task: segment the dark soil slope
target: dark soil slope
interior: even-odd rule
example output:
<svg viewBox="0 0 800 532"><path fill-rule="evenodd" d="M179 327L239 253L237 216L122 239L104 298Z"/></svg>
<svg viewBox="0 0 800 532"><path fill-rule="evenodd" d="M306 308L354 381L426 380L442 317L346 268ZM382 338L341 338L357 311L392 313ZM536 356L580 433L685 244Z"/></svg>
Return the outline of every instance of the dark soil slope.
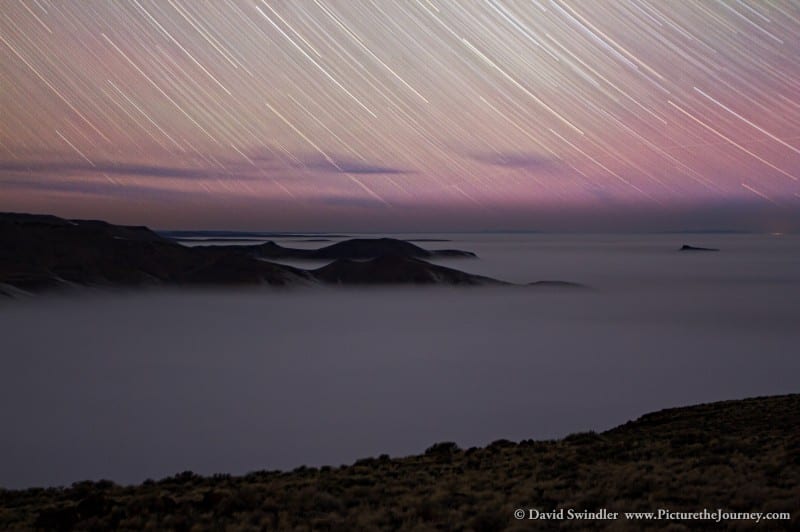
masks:
<svg viewBox="0 0 800 532"><path fill-rule="evenodd" d="M505 283L486 277L470 274L454 269L436 265L418 259L395 256L386 256L364 261L357 261L345 259L340 259L312 272L315 277L326 283L333 284L433 284L456 285L501 285Z"/></svg>

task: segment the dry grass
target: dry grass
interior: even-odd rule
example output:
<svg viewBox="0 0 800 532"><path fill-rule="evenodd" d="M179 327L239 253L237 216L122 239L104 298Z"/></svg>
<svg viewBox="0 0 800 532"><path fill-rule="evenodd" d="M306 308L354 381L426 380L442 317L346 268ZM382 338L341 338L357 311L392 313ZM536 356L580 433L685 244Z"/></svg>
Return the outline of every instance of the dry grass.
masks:
<svg viewBox="0 0 800 532"><path fill-rule="evenodd" d="M463 450L448 442L434 445L423 455L394 459L385 456L361 460L347 467L299 468L290 472L256 472L240 477L225 476L203 477L188 473L127 488L108 482L82 482L63 489L0 490L0 529L103 530L257 530L338 531L405 530L421 532L439 530L477 531L551 529L559 528L623 530L750 529L757 525L751 522L731 521L717 524L699 521L516 521L511 513L517 508L629 511L723 509L732 511L791 512L793 521L760 523L761 530L800 528L800 394L708 404L654 413L604 433L578 433L557 441L496 442L486 447Z"/></svg>

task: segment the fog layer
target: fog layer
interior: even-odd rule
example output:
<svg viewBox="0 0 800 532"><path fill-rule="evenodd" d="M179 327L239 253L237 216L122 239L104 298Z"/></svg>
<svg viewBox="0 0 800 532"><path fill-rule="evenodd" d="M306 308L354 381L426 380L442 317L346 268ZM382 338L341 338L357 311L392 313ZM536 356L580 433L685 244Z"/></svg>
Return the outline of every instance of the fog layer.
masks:
<svg viewBox="0 0 800 532"><path fill-rule="evenodd" d="M793 392L800 390L800 244L798 237L740 235L580 236L510 235L424 235L454 242L420 244L430 249L455 248L476 251L481 259L441 261L437 263L514 282L558 279L589 284L593 290L510 288L295 289L46 296L0 304L0 486L65 485L77 480L108 478L125 484L182 471L241 473L253 470L351 462L363 456L416 454L437 441L453 440L463 447L486 444L497 439L555 438L577 431L606 429L653 410L708 401ZM721 248L719 253L676 252L682 243Z"/></svg>

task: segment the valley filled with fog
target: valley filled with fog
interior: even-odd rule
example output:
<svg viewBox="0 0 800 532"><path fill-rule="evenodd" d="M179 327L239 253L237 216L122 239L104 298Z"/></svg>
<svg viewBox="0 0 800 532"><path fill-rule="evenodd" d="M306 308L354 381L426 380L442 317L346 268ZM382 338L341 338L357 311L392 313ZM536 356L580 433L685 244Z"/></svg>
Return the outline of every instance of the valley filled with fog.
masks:
<svg viewBox="0 0 800 532"><path fill-rule="evenodd" d="M421 452L437 441L454 441L464 448L502 439L547 439L587 430L605 430L653 410L710 401L799 391L800 237L789 235L699 234L665 235L425 234L392 237L451 240L447 242L416 242L427 249L454 248L477 252L479 259L439 259L435 263L520 284L543 280L561 280L586 284L586 289L523 286L351 288L320 287L196 290L152 289L136 293L91 291L0 301L0 485L7 488L69 484L77 480L106 478L126 484L185 471L239 474L258 469L289 469L302 465L337 465L384 453L396 456ZM720 252L678 252L682 244L720 248ZM280 244L316 248L328 243L283 239ZM324 264L295 261L292 265L309 268Z"/></svg>

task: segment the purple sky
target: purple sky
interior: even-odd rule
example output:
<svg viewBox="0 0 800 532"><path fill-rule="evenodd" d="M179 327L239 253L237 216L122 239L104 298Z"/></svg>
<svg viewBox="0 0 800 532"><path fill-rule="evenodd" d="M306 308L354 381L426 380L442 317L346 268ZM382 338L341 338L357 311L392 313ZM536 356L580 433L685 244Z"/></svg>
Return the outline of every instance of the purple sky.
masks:
<svg viewBox="0 0 800 532"><path fill-rule="evenodd" d="M124 2L31 0L4 4L0 24L0 210L41 212L171 228L220 228L333 231L524 229L592 231L692 229L735 229L786 232L800 229L800 5L789 0L704 2L534 0L529 2L369 1L228 1L202 2L129 0Z"/></svg>

